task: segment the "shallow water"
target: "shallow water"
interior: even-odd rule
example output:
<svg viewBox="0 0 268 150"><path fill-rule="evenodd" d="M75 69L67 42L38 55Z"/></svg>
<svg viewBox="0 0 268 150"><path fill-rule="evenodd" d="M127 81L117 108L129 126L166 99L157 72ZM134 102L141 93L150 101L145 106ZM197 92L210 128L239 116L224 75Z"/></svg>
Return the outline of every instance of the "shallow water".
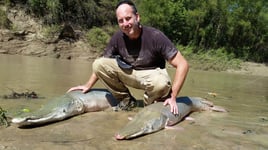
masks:
<svg viewBox="0 0 268 150"><path fill-rule="evenodd" d="M176 125L181 129L168 130L166 129L159 132L128 141L117 141L113 139L113 135L122 127L127 123L127 116L132 116L137 112L113 112L109 109L105 111L84 114L64 121L37 128L27 129L20 129L12 124L9 128L0 127L0 150L5 149L114 149L191 149L232 149L236 150L245 149L268 149L268 77L232 74L215 72L199 71L190 70L189 74L180 95L195 96L206 98L218 105L227 109L229 113L205 112L196 112L190 115L195 121L184 121ZM20 56L0 55L0 96L10 94L12 90L19 92L24 92L28 90L37 92L44 99L22 100L0 99L0 106L4 109L8 111L8 115L15 115L22 112L23 109L33 111L39 108L54 97L62 95L72 86L85 83L88 79L91 72L91 62L80 60L61 60L42 57L43 58L34 57ZM142 91L132 89L133 94L136 98L141 99L143 94ZM99 81L95 86L97 88L104 87ZM174 73L174 69L167 69L172 76ZM209 93L216 93L215 97Z"/></svg>

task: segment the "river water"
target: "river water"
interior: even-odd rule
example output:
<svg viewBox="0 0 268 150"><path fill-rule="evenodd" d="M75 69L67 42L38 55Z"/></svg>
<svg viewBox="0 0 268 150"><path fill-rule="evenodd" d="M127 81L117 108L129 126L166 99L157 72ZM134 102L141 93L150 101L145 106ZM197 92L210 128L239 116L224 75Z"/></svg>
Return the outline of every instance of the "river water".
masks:
<svg viewBox="0 0 268 150"><path fill-rule="evenodd" d="M207 149L230 150L256 149L261 150L268 149L268 77L262 76L243 75L217 72L200 71L190 70L188 77L182 90L179 96L196 96L206 98L214 103L227 109L229 113L207 112L196 112L189 115L195 119L194 121L184 121L176 125L177 128L173 130L166 129L159 132L128 141L118 141L114 140L113 135L128 122L127 117L135 115L136 112L112 112L111 110L89 113L74 117L67 120L42 127L27 129L20 129L12 124L8 128L0 127L0 150L5 149L110 149L175 149L195 149L200 150ZM0 96L9 94L13 91L19 92L34 91L44 98L40 99L6 99L0 98L0 106L7 111L8 115L13 116L23 112L23 110L32 111L38 109L54 97L64 94L70 87L85 83L88 79L91 72L91 66L92 62L81 60L61 60L43 57L14 56L8 55L0 55ZM133 94L137 99L141 99L143 94L142 91L132 89ZM173 76L175 69L168 68L169 75ZM96 83L95 88L104 88L100 82Z"/></svg>

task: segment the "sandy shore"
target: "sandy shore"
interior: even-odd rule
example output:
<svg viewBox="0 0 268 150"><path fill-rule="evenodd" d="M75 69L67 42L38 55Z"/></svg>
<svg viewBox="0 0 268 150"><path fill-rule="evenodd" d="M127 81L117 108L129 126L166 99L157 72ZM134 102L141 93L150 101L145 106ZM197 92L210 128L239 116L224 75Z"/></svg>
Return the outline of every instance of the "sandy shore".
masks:
<svg viewBox="0 0 268 150"><path fill-rule="evenodd" d="M253 63L251 62L245 62L242 64L242 68L239 70L227 70L227 72L241 74L249 75L262 76L268 77L268 64Z"/></svg>

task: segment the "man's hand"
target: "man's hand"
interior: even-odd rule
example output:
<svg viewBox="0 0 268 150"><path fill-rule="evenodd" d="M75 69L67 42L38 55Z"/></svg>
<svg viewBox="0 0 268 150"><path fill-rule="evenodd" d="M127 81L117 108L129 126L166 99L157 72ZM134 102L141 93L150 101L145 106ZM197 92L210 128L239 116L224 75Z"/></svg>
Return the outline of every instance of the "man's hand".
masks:
<svg viewBox="0 0 268 150"><path fill-rule="evenodd" d="M84 93L85 93L90 90L89 89L87 86L83 85L78 85L80 86L77 86L70 88L67 92L78 90L80 90Z"/></svg>
<svg viewBox="0 0 268 150"><path fill-rule="evenodd" d="M176 102L176 98L169 98L167 99L166 99L163 105L166 105L164 106L169 105L170 105L170 111L174 114L176 114L174 115L178 114L178 107Z"/></svg>

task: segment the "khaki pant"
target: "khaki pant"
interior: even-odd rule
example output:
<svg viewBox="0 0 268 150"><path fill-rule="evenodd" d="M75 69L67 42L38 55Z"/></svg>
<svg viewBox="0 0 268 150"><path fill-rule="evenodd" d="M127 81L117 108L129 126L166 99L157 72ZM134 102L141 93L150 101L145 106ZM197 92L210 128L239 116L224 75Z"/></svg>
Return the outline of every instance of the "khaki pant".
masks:
<svg viewBox="0 0 268 150"><path fill-rule="evenodd" d="M144 100L145 104L150 104L156 100L162 99L168 96L171 89L171 81L166 69L159 69L161 68L146 70L134 70L136 69L123 70L118 66L116 60L113 58L99 58L94 61L93 66L93 71L104 84L117 100L121 101L130 97L130 93L126 85L134 88L143 90L145 91L144 96Z"/></svg>

